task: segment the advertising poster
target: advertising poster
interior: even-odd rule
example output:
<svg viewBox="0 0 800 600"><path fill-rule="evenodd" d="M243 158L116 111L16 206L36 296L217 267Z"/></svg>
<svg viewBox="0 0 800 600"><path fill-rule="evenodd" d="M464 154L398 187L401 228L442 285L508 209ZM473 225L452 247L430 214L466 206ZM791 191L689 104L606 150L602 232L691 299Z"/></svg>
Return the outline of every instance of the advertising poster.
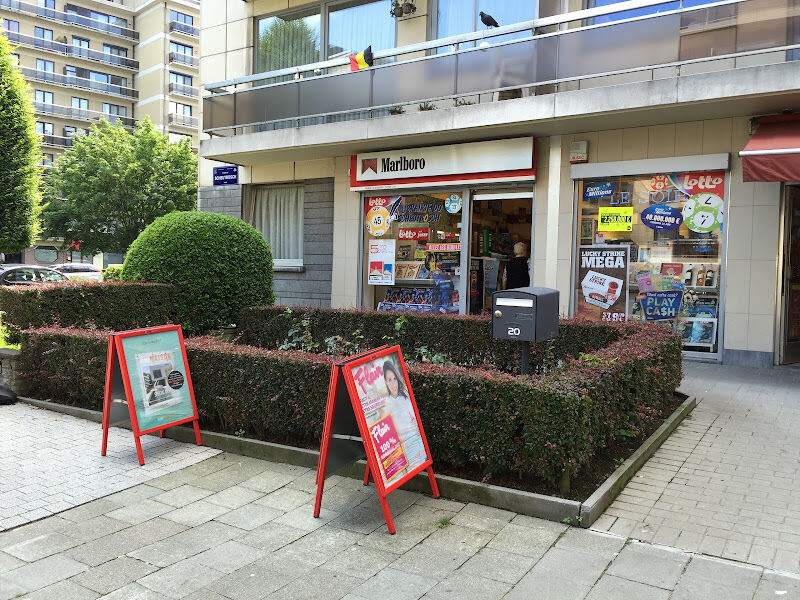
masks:
<svg viewBox="0 0 800 600"><path fill-rule="evenodd" d="M665 320L672 320L677 318L679 313L683 295L683 291L677 290L671 291L652 291L641 294L642 309L646 320L650 321Z"/></svg>
<svg viewBox="0 0 800 600"><path fill-rule="evenodd" d="M130 383L139 429L145 430L195 416L186 376L187 369L184 363L179 335L176 330L148 334L122 338L122 345L130 379Z"/></svg>
<svg viewBox="0 0 800 600"><path fill-rule="evenodd" d="M394 239L386 239L382 240L369 240L369 260L368 283L371 285L394 285L395 281L395 264L396 242Z"/></svg>
<svg viewBox="0 0 800 600"><path fill-rule="evenodd" d="M412 471L428 460L414 409L408 391L410 385L403 373L397 351L361 365L350 367L359 401L363 410L372 445L379 464L385 488L395 480Z"/></svg>
<svg viewBox="0 0 800 600"><path fill-rule="evenodd" d="M382 196L384 197L369 197L365 198L365 222L368 233L375 237L380 237L387 233L389 229L391 220L390 212L390 208L397 198Z"/></svg>
<svg viewBox="0 0 800 600"><path fill-rule="evenodd" d="M595 321L625 321L628 313L628 289L629 245L588 245L578 247L578 275L577 279L579 286L577 292L575 317Z"/></svg>
<svg viewBox="0 0 800 600"><path fill-rule="evenodd" d="M600 207L598 210L598 231L605 232L617 231L626 232L632 231L633 217L634 208L631 205L626 207Z"/></svg>

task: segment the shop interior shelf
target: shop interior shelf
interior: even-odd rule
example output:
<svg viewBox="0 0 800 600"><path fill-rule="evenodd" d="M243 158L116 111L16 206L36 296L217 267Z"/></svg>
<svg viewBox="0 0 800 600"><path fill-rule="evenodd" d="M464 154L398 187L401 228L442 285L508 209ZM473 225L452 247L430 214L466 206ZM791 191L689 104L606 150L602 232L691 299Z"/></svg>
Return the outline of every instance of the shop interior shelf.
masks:
<svg viewBox="0 0 800 600"><path fill-rule="evenodd" d="M395 279L396 284L401 284L422 285L434 285L434 280L429 278L427 279Z"/></svg>

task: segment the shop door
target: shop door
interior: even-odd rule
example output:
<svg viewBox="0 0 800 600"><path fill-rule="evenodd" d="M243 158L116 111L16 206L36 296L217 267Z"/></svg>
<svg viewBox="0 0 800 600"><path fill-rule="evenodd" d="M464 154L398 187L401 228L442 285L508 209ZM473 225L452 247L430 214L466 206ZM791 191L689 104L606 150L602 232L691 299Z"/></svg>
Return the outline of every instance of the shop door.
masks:
<svg viewBox="0 0 800 600"><path fill-rule="evenodd" d="M517 190L476 191L472 195L470 222L470 242L468 296L468 314L480 314L491 309L491 295L498 290L530 285L530 279L525 278L531 271L529 262L532 234L533 210L533 192Z"/></svg>
<svg viewBox="0 0 800 600"><path fill-rule="evenodd" d="M783 286L784 325L783 330L783 363L800 363L800 185L786 185L785 190L786 230L784 253Z"/></svg>

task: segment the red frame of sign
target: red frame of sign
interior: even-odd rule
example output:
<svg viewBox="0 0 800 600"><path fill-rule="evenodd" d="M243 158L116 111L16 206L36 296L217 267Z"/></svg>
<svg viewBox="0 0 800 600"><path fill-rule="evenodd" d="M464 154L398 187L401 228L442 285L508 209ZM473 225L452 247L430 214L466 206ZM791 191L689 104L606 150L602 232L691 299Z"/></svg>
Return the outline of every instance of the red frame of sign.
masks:
<svg viewBox="0 0 800 600"><path fill-rule="evenodd" d="M328 449L330 443L339 377L343 376L364 446L367 462L363 483L367 486L372 473L379 500L387 525L388 532L394 535L395 529L386 497L393 491L415 477L423 471L427 470L433 497L440 497L432 466L433 462L419 412L410 382L401 349L397 346L383 347L359 354L346 361L333 365L329 384L324 427L317 473L317 493L314 510L314 517L319 517L326 469ZM385 488L377 456L352 374L352 369L391 354L397 354L426 454L427 460Z"/></svg>
<svg viewBox="0 0 800 600"><path fill-rule="evenodd" d="M103 407L102 426L103 431L101 455L106 456L110 418L115 356L119 361L120 370L134 438L139 464L144 466L144 460L140 437L146 435L157 432L163 437L164 429L192 422L197 445L202 445L200 432L198 411L196 406L194 390L189 368L181 325L166 325L112 333L108 339L107 362ZM135 406L130 381L130 377L122 343L124 338L163 332L167 331L177 331L186 373L185 375L193 410L193 416L144 430L139 429Z"/></svg>

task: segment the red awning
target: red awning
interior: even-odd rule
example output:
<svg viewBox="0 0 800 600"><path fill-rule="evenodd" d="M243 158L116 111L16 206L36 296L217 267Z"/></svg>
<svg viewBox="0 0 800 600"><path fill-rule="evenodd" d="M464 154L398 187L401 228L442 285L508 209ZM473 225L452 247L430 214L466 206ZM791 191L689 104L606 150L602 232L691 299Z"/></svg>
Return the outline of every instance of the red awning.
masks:
<svg viewBox="0 0 800 600"><path fill-rule="evenodd" d="M739 154L742 158L743 170L743 182L800 182L800 114L768 116L760 118L758 130Z"/></svg>

